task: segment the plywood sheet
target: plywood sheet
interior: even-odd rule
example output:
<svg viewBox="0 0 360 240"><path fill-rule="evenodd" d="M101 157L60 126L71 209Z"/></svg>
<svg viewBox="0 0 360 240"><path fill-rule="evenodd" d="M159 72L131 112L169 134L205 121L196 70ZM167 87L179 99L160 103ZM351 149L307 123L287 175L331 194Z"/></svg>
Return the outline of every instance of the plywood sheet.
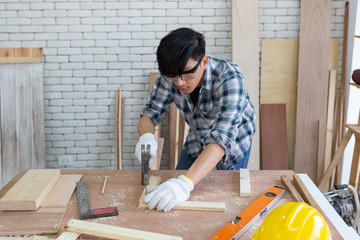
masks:
<svg viewBox="0 0 360 240"><path fill-rule="evenodd" d="M31 169L0 199L0 210L36 210L54 186L60 177L60 169Z"/></svg>
<svg viewBox="0 0 360 240"><path fill-rule="evenodd" d="M287 170L288 168L287 138L286 119L286 104L261 104L260 109L260 118L261 127L260 125L261 137L261 162L262 170Z"/></svg>
<svg viewBox="0 0 360 240"><path fill-rule="evenodd" d="M244 74L244 79L245 87L248 92L255 109L256 116L259 116L259 71L258 30L258 0L242 0L240 1L231 1L231 19L232 29L231 33L232 43L232 62L238 65ZM259 169L259 131L256 131L252 141L252 145L248 168L251 169ZM256 126L259 126L259 117L256 121Z"/></svg>
<svg viewBox="0 0 360 240"><path fill-rule="evenodd" d="M297 93L298 64L299 50L299 39L262 39L261 74L261 85L260 104L278 103L285 103L286 105L287 142L288 148L288 163L289 169L294 169L295 143L296 119ZM337 69L338 63L340 39L335 38L330 40L330 58L329 69Z"/></svg>
<svg viewBox="0 0 360 240"><path fill-rule="evenodd" d="M45 168L45 146L43 98L43 80L42 78L43 68L41 63L33 63L31 64L0 64L0 85L1 137L2 149L1 153L2 169L2 186L12 179L15 175L23 169L38 168Z"/></svg>
<svg viewBox="0 0 360 240"><path fill-rule="evenodd" d="M316 181L316 162L318 149L317 148L318 137L325 137L319 135L317 129L319 120L325 120L327 115L327 104L330 49L331 11L331 0L321 0L317 1L307 0L301 0L299 55L298 89L297 100L295 155L295 160L294 167L296 172L303 173L307 173L312 180Z"/></svg>

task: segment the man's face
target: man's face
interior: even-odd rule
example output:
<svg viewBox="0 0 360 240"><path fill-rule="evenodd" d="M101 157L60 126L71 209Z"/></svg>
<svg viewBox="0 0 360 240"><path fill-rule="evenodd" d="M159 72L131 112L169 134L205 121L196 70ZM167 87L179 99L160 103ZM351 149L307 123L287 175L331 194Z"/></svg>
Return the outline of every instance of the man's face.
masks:
<svg viewBox="0 0 360 240"><path fill-rule="evenodd" d="M189 94L194 91L195 87L201 87L202 81L204 74L204 72L208 64L208 57L209 56L205 55L198 61L197 61L191 58L188 61L185 67L183 74L179 76L173 77L170 78L180 91L185 94Z"/></svg>

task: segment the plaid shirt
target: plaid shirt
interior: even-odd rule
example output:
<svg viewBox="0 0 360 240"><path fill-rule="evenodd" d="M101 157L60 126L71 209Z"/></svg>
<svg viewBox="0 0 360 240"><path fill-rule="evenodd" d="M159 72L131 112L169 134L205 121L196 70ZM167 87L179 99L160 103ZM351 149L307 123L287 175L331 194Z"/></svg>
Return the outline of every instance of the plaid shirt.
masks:
<svg viewBox="0 0 360 240"><path fill-rule="evenodd" d="M217 163L217 169L232 169L242 158L250 147L252 137L255 131L255 115L254 108L244 87L243 76L238 66L224 60L209 57L209 63L205 71L203 80L196 106L193 105L189 94L183 94L174 84L170 79L159 74L152 92L142 114L150 118L156 126L160 123L163 113L168 111L169 105L174 102L190 128L184 147L188 155L193 158L197 158L207 145L212 142L219 144L225 149L226 153L224 157Z"/></svg>

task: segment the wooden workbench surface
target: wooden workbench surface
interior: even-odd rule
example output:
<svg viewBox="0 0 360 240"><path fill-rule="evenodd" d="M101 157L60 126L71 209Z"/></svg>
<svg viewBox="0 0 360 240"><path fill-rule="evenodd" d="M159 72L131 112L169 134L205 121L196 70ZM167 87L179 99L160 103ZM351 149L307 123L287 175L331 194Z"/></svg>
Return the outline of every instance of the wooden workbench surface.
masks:
<svg viewBox="0 0 360 240"><path fill-rule="evenodd" d="M84 174L81 180L87 182L90 204L91 209L115 206L119 209L119 216L103 218L92 219L88 221L147 231L172 235L181 236L185 240L208 239L218 232L221 228L234 219L242 211L270 187L275 185L282 186L280 179L280 175L285 175L291 180L294 173L293 171L250 171L252 195L248 198L239 198L239 171L213 171L200 182L192 192L189 200L198 201L226 202L226 212L215 212L174 210L167 212L154 211L138 208L139 198L144 188L141 184L141 174L139 170L61 170L61 174ZM79 219L76 190L70 200L58 234L49 237L57 237L63 230L65 223L72 218ZM162 177L162 182L183 173L185 171L167 170L152 171L151 175ZM239 239L250 239L263 220L259 220ZM0 192L0 197L26 172L22 171L7 185ZM275 207L293 200L287 192L285 195ZM105 192L102 196L101 192L105 175L109 177L108 178ZM87 239L96 237L81 235L80 239ZM337 231L332 229L332 234L338 235Z"/></svg>

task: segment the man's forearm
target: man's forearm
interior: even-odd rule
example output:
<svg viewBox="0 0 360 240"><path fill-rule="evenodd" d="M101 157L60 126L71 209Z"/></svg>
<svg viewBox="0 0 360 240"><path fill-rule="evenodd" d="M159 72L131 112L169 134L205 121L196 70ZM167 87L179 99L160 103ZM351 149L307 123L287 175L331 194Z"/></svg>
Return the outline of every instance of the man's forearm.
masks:
<svg viewBox="0 0 360 240"><path fill-rule="evenodd" d="M138 130L139 136L141 136L146 133L150 133L154 134L155 130L155 126L151 119L150 118L146 116L142 116L138 124Z"/></svg>
<svg viewBox="0 0 360 240"><path fill-rule="evenodd" d="M221 159L225 154L225 149L216 143L209 143L199 156L193 164L189 169L186 174L193 182L195 184L196 184L201 181L202 177L203 178L213 170L216 165Z"/></svg>

